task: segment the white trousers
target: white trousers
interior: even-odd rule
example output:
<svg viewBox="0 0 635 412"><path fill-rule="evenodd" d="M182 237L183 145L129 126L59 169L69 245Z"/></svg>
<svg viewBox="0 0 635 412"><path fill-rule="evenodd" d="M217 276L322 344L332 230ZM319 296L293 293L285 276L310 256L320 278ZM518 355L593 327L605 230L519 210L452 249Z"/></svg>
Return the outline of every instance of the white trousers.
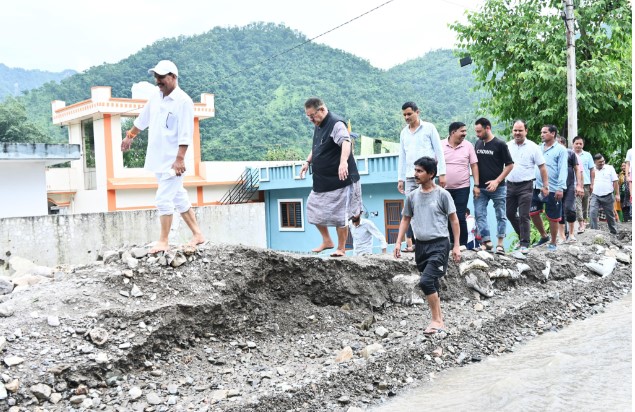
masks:
<svg viewBox="0 0 635 412"><path fill-rule="evenodd" d="M173 176L169 173L155 173L158 181L158 187L155 198L155 203L159 213L159 215L169 215L174 213L175 209L179 213L185 213L191 208L191 204L187 192L183 186L183 176Z"/></svg>

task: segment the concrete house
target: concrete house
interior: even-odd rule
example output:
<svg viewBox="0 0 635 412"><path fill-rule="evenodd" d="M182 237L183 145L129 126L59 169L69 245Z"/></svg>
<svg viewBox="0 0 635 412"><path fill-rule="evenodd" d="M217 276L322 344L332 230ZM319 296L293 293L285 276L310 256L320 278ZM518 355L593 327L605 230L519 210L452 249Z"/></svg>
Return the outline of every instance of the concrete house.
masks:
<svg viewBox="0 0 635 412"><path fill-rule="evenodd" d="M264 194L266 225L267 247L271 249L310 253L311 249L321 243L321 236L315 227L309 224L306 218L306 200L312 188L312 177L310 173L302 180L299 175L302 164L296 163L291 165L259 167L259 188ZM404 197L397 191L396 182L398 156L393 154L379 155L358 156L356 160L362 183L362 195L365 217L374 222L385 235L388 243L394 243L397 236ZM374 252L381 253L379 243L375 241ZM335 240L335 230L331 228L331 234Z"/></svg>
<svg viewBox="0 0 635 412"><path fill-rule="evenodd" d="M306 201L312 187L312 179L309 173L305 179L300 179L299 175L302 164L296 163L292 165L274 166L263 166L258 168L260 177L259 189L264 193L267 247L276 250L310 253L311 249L321 243L321 237L317 229L306 221ZM364 216L373 222L385 236L388 243L388 253L392 251L398 233L404 196L397 191L397 177L398 155L393 153L386 154L366 155L357 156L356 160L361 179ZM491 202L488 206L488 221L491 232L496 226L495 213ZM375 238L373 253L381 253L380 246ZM474 213L472 194L471 192L467 207ZM507 234L513 233L513 229L508 221ZM330 232L333 239L336 239L335 229L331 227ZM508 236L505 241L505 245L512 243ZM349 242L346 249L352 249L349 235Z"/></svg>
<svg viewBox="0 0 635 412"><path fill-rule="evenodd" d="M25 216L40 216L49 214L49 205L45 172L46 168L57 164L80 159L80 146L76 144L46 144L40 143L36 144L22 143L0 143L0 196L3 200L0 204L0 218L7 218Z"/></svg>
<svg viewBox="0 0 635 412"><path fill-rule="evenodd" d="M147 90L135 96L131 99L111 97L111 87L96 86L91 88L91 98L68 106L62 101L52 101L52 124L68 127L69 143L81 146L82 158L71 162L71 168L47 170L47 183L51 198L59 205L66 205L65 214L106 212L129 210L150 209L154 207L154 193L157 187L155 175L141 168L125 167L120 147L124 132L131 120L138 115L146 102ZM219 195L213 186L218 186L218 180L210 181L208 167L201 160L199 122L214 116L214 95L202 94L200 103L194 103L195 118L193 147L187 151L185 185L194 206L212 205ZM230 182L226 184L219 192L223 193Z"/></svg>

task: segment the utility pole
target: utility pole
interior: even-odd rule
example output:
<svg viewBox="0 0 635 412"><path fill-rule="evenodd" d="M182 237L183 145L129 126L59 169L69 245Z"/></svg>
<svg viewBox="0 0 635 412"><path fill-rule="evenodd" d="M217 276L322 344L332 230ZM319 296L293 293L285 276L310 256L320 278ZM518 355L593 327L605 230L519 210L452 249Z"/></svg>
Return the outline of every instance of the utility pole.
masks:
<svg viewBox="0 0 635 412"><path fill-rule="evenodd" d="M568 112L568 137L569 147L572 147L574 137L576 137L578 132L577 111L576 71L575 42L575 21L573 0L563 0L564 10L564 19L566 28L567 50L567 90Z"/></svg>

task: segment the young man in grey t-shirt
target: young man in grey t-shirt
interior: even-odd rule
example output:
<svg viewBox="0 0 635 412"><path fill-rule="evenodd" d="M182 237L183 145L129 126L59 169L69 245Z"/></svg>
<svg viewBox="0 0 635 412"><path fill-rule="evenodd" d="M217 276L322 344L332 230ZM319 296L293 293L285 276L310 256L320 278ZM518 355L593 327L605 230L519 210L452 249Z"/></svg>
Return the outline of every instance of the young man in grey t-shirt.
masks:
<svg viewBox="0 0 635 412"><path fill-rule="evenodd" d="M419 285L426 296L431 312L431 322L423 333L429 335L441 332L445 328L441 311L439 292L439 280L447 271L448 260L450 248L448 225L448 218L452 228L454 243L452 249L453 260L458 263L461 257L460 248L460 229L455 206L451 195L444 189L434 184L434 178L437 172L437 164L435 159L428 157L423 157L415 161L415 181L420 187L407 194L394 251L394 257L398 259L401 255L401 242L411 222L416 241L415 246L415 259L418 269L421 274Z"/></svg>

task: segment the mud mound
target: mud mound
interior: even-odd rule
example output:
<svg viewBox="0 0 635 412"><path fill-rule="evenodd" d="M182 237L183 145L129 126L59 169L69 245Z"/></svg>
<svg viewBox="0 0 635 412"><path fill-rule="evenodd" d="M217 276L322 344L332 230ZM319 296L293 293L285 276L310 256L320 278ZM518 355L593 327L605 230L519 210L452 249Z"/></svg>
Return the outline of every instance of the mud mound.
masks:
<svg viewBox="0 0 635 412"><path fill-rule="evenodd" d="M0 342L4 362L1 367L0 404L16 411L38 407L54 410L84 409L165 411L170 410L346 410L376 403L434 371L465 364L512 350L517 344L600 311L603 305L631 291L630 246L599 232L587 231L575 245L562 246L555 254L535 247L528 256L466 252L460 265L451 264L442 286L442 303L448 331L432 338L422 334L429 313L417 286L418 276L412 260L395 260L386 256L334 259L297 255L253 248L224 246L174 253L164 256L147 256L141 247L104 252L103 262L55 271L52 279L17 288L2 298ZM612 267L611 273L601 276L594 271Z"/></svg>

